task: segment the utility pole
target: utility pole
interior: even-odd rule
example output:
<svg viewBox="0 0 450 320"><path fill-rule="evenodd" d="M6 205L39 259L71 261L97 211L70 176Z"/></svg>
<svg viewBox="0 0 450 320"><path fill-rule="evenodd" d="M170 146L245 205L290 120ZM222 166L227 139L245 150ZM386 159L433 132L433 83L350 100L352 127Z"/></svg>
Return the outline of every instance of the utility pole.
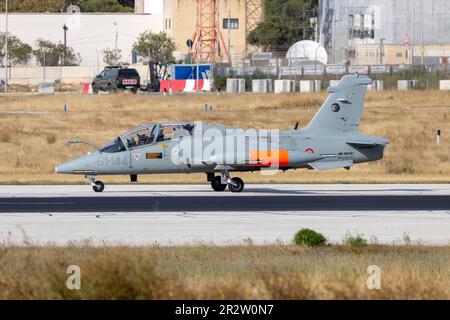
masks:
<svg viewBox="0 0 450 320"><path fill-rule="evenodd" d="M114 22L113 24L116 28L115 39L115 43L114 58L114 62L117 66L118 59L117 58L118 42L118 35L117 22Z"/></svg>
<svg viewBox="0 0 450 320"><path fill-rule="evenodd" d="M231 16L230 2L228 0L228 20L227 24L228 28L228 53L229 57L228 61L231 67L231 30L230 26Z"/></svg>
<svg viewBox="0 0 450 320"><path fill-rule="evenodd" d="M198 92L199 82L199 55L203 57L201 52L199 53L200 48L201 34L197 34L198 39L194 39L196 47L196 90L194 91ZM198 0L197 2L196 15L196 32L201 32L200 29L200 4Z"/></svg>
<svg viewBox="0 0 450 320"><path fill-rule="evenodd" d="M415 37L415 0L413 0L412 3L413 7L412 16L412 51L411 57L412 63L410 64L414 65L414 55Z"/></svg>
<svg viewBox="0 0 450 320"><path fill-rule="evenodd" d="M63 26L64 34L64 60L63 65L66 66L67 64L66 65L67 51L67 34L68 28L65 23Z"/></svg>
<svg viewBox="0 0 450 320"><path fill-rule="evenodd" d="M46 50L44 47L43 54L44 61L43 59L44 64L43 68L43 72L44 84L46 81Z"/></svg>
<svg viewBox="0 0 450 320"><path fill-rule="evenodd" d="M424 6L423 0L421 0L421 62L422 68L424 65L424 57L425 53L424 46Z"/></svg>
<svg viewBox="0 0 450 320"><path fill-rule="evenodd" d="M118 49L118 32L116 32L115 41L115 49L114 56L116 66L118 62L118 60L117 62L118 58L118 51L117 53Z"/></svg>
<svg viewBox="0 0 450 320"><path fill-rule="evenodd" d="M381 38L380 40L379 53L379 65L383 65L384 49L384 42L385 38Z"/></svg>
<svg viewBox="0 0 450 320"><path fill-rule="evenodd" d="M96 50L97 56L97 75L99 72L99 67L100 63L99 52L100 51Z"/></svg>
<svg viewBox="0 0 450 320"><path fill-rule="evenodd" d="M5 18L6 18L6 22L5 43L5 86L4 91L6 96L8 93L8 65L9 59L8 36L8 0L6 0L5 9L6 13Z"/></svg>

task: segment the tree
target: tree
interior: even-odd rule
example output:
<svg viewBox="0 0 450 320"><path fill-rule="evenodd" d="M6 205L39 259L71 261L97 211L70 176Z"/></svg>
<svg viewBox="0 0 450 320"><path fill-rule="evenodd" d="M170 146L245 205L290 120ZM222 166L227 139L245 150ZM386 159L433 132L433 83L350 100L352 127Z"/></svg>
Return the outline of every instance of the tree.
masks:
<svg viewBox="0 0 450 320"><path fill-rule="evenodd" d="M122 6L118 1L119 0L86 0L82 2L80 7L83 12L133 12L133 9L129 7Z"/></svg>
<svg viewBox="0 0 450 320"><path fill-rule="evenodd" d="M308 12L314 12L317 7L317 1L299 0L266 0L266 13L264 21L260 22L255 29L250 32L247 38L248 42L253 45L265 48L270 47L271 50L285 51L294 43L301 40L306 40L311 38L312 34Z"/></svg>
<svg viewBox="0 0 450 320"><path fill-rule="evenodd" d="M103 60L106 64L110 65L115 64L123 64L119 61L122 59L122 53L121 55L122 50L120 49L113 49L107 48L102 51L103 55Z"/></svg>
<svg viewBox="0 0 450 320"><path fill-rule="evenodd" d="M19 0L15 1L10 1L9 6L9 11L14 12L66 12L68 5L76 5L80 7L81 11L88 12L133 12L134 1L130 0L57 0ZM0 11L4 11L4 3L0 3Z"/></svg>
<svg viewBox="0 0 450 320"><path fill-rule="evenodd" d="M22 0L20 1L9 1L9 10L12 12L65 12L68 6L72 4L77 6L85 0L48 0L44 1L40 0ZM0 10L3 11L4 9L4 2L0 6Z"/></svg>
<svg viewBox="0 0 450 320"><path fill-rule="evenodd" d="M32 48L27 44L23 42L15 36L10 34L8 38L8 49L9 65L15 66L20 65L26 65L31 60L32 54ZM5 53L4 54L5 40L5 33L0 32L0 58L3 62Z"/></svg>
<svg viewBox="0 0 450 320"><path fill-rule="evenodd" d="M119 0L119 2L122 6L127 7L133 8L134 9L135 4L135 0Z"/></svg>
<svg viewBox="0 0 450 320"><path fill-rule="evenodd" d="M157 34L152 32L148 30L140 34L137 41L134 43L133 48L136 51L140 58L140 61L147 63L151 60L163 63L174 61L173 52L176 47L172 40L165 32L161 32Z"/></svg>
<svg viewBox="0 0 450 320"><path fill-rule="evenodd" d="M38 39L36 42L36 47L33 51L33 55L35 56L37 62L42 66L62 66L64 63L64 46L61 42L57 43L54 43L48 40ZM82 60L80 54L75 51L72 47L66 47L66 66L75 66L80 64Z"/></svg>

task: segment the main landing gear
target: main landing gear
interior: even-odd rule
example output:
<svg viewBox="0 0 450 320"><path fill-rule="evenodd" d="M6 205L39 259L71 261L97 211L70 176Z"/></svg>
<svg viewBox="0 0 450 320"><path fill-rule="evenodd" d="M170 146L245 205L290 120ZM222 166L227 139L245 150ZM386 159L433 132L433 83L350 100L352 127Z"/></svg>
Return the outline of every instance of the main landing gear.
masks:
<svg viewBox="0 0 450 320"><path fill-rule="evenodd" d="M100 193L104 191L105 187L104 183L101 181L96 181L96 177L94 176L86 176L87 180L88 178L92 186L94 192Z"/></svg>
<svg viewBox="0 0 450 320"><path fill-rule="evenodd" d="M207 173L208 179L209 182L210 180L212 189L217 192L221 192L224 191L228 186L228 189L232 192L239 193L237 192L242 192L244 188L244 184L243 180L237 177L233 178L230 178L228 172L224 172L221 176L214 176L214 173Z"/></svg>

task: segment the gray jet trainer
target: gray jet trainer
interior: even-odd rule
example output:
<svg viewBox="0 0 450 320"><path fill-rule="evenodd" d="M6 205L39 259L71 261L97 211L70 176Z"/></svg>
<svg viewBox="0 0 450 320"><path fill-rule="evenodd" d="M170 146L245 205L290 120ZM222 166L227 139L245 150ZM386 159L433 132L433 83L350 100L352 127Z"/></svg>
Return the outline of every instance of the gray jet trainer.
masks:
<svg viewBox="0 0 450 320"><path fill-rule="evenodd" d="M307 127L299 130L284 131L272 130L236 129L213 125L207 125L200 122L185 122L165 123L146 125L127 132L117 137L109 144L92 153L63 164L55 168L56 173L84 175L90 180L95 192L102 192L105 184L95 179L99 175L130 175L132 183L136 181L139 174L173 173L205 173L214 191L223 191L228 187L231 192L242 192L245 183L238 177L230 178L231 172L264 171L284 170L302 168L325 170L343 168L350 169L353 164L379 160L383 157L384 149L389 142L385 139L360 133L358 129L363 110L366 90L366 86L372 83L369 77L357 75L345 75L336 86L329 88L329 96ZM72 143L87 143L80 141L72 141Z"/></svg>

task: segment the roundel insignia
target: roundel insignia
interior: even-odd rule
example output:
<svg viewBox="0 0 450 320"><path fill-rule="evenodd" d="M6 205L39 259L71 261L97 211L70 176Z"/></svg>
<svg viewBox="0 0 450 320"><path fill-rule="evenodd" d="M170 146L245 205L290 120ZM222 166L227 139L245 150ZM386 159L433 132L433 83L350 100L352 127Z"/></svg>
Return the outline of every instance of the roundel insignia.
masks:
<svg viewBox="0 0 450 320"><path fill-rule="evenodd" d="M306 148L305 151L306 153L310 153L313 154L314 152L315 151L311 148Z"/></svg>
<svg viewBox="0 0 450 320"><path fill-rule="evenodd" d="M340 105L336 103L334 103L333 105L332 103L331 110L334 112L338 112L340 109Z"/></svg>

